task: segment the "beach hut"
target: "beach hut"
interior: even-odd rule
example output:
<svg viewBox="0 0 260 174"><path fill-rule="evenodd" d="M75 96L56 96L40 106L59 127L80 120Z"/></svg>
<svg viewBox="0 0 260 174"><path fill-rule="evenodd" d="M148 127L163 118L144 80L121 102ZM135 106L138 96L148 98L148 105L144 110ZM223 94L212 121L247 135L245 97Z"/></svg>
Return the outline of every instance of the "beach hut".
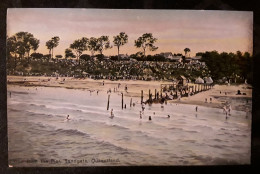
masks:
<svg viewBox="0 0 260 174"><path fill-rule="evenodd" d="M204 82L207 84L212 84L213 82L212 78L210 77L204 77Z"/></svg>
<svg viewBox="0 0 260 174"><path fill-rule="evenodd" d="M205 81L201 78L199 76L195 81L195 83L199 84L203 84L204 82Z"/></svg>
<svg viewBox="0 0 260 174"><path fill-rule="evenodd" d="M180 82L177 84L185 86L187 83L187 79L183 76L179 76L178 78L177 76L177 80Z"/></svg>

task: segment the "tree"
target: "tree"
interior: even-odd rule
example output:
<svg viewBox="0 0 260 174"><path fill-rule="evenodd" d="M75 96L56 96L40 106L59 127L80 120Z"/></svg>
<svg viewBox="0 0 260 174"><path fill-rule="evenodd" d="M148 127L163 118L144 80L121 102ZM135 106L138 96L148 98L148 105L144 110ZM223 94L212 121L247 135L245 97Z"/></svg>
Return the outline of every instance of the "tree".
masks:
<svg viewBox="0 0 260 174"><path fill-rule="evenodd" d="M85 60L83 61L87 61L91 59L90 55L86 54L82 54L80 57L80 59Z"/></svg>
<svg viewBox="0 0 260 174"><path fill-rule="evenodd" d="M115 36L114 37L114 41L113 41L115 46L118 48L118 61L119 59L119 52L120 46L121 46L125 45L128 41L128 36L129 35L125 34L125 32L120 32L119 35Z"/></svg>
<svg viewBox="0 0 260 174"><path fill-rule="evenodd" d="M51 41L53 40L50 40L46 42L46 46L49 51L49 55L48 60L48 62L51 57L51 51L54 46L53 42Z"/></svg>
<svg viewBox="0 0 260 174"><path fill-rule="evenodd" d="M104 50L112 48L111 44L110 46L109 36L102 36L98 38L97 41L97 46L96 44L97 48L97 49L102 56L103 54L103 52Z"/></svg>
<svg viewBox="0 0 260 174"><path fill-rule="evenodd" d="M65 51L65 58L76 58L76 57L72 51L71 49L67 48Z"/></svg>
<svg viewBox="0 0 260 174"><path fill-rule="evenodd" d="M24 58L26 52L28 56L28 63L29 61L30 50L34 50L35 51L38 49L39 45L39 40L35 38L34 38L33 34L26 32L19 32L9 38L7 38L7 55L8 53L10 57L10 54L18 54L20 59Z"/></svg>
<svg viewBox="0 0 260 174"><path fill-rule="evenodd" d="M188 48L185 48L184 50L185 54L185 58L187 56L187 52L188 52L192 51Z"/></svg>
<svg viewBox="0 0 260 174"><path fill-rule="evenodd" d="M30 56L34 59L42 59L43 58L43 54L39 53L32 53Z"/></svg>
<svg viewBox="0 0 260 174"><path fill-rule="evenodd" d="M158 47L155 47L154 44L157 40L157 38L154 38L152 35L152 33L146 33L144 34L136 40L135 41L135 46L138 48L142 48L143 50L143 54L145 57L145 53L147 48L151 51L154 51L158 49Z"/></svg>
<svg viewBox="0 0 260 174"><path fill-rule="evenodd" d="M60 55L58 55L54 56L58 59L58 58L62 58L64 56Z"/></svg>
<svg viewBox="0 0 260 174"><path fill-rule="evenodd" d="M92 36L89 40L88 44L88 48L91 53L92 56L94 56L94 54L97 50L98 51L97 45L98 41L98 39L93 37Z"/></svg>
<svg viewBox="0 0 260 174"><path fill-rule="evenodd" d="M59 44L59 40L61 39L57 36L53 37L52 36L51 40L50 40L46 42L46 46L49 50L49 54L51 54L51 58L53 58L53 52L54 48L58 46Z"/></svg>
<svg viewBox="0 0 260 174"><path fill-rule="evenodd" d="M88 38L83 37L83 38L76 40L70 45L70 48L74 50L76 54L76 58L78 59L78 64L80 64L80 59L78 58L82 55L83 51L87 50L87 44L89 40L88 39Z"/></svg>

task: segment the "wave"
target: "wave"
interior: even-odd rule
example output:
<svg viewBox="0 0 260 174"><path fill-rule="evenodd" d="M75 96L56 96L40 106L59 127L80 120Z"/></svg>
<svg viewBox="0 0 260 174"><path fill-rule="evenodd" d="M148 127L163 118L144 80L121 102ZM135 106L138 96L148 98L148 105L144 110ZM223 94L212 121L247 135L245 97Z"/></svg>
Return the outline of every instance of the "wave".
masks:
<svg viewBox="0 0 260 174"><path fill-rule="evenodd" d="M76 129L57 129L53 131L51 131L53 132L49 134L52 135L57 135L61 136L61 134L69 136L75 135L87 137L90 137L90 135L86 133L80 131Z"/></svg>
<svg viewBox="0 0 260 174"><path fill-rule="evenodd" d="M193 128L204 129L209 130L213 130L213 127L208 126L204 125L197 125L192 127L195 127Z"/></svg>
<svg viewBox="0 0 260 174"><path fill-rule="evenodd" d="M21 110L16 109L12 108L9 108L8 106L8 111L16 112L20 112Z"/></svg>

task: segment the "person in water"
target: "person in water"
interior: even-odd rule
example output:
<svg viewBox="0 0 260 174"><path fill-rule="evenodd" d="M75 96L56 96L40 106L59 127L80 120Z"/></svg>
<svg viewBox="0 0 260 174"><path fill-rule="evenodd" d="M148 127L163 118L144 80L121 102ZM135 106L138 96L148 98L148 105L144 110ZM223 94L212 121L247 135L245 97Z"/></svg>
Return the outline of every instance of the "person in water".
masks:
<svg viewBox="0 0 260 174"><path fill-rule="evenodd" d="M149 121L153 120L152 119L150 115L149 117Z"/></svg>
<svg viewBox="0 0 260 174"><path fill-rule="evenodd" d="M142 119L142 111L140 111L140 119Z"/></svg>
<svg viewBox="0 0 260 174"><path fill-rule="evenodd" d="M195 109L197 113L198 110L198 106L197 105Z"/></svg>
<svg viewBox="0 0 260 174"><path fill-rule="evenodd" d="M113 110L112 108L111 110L111 118L113 118L114 117Z"/></svg>
<svg viewBox="0 0 260 174"><path fill-rule="evenodd" d="M168 118L170 118L170 115L168 115Z"/></svg>
<svg viewBox="0 0 260 174"><path fill-rule="evenodd" d="M70 120L69 116L68 114L66 120Z"/></svg>

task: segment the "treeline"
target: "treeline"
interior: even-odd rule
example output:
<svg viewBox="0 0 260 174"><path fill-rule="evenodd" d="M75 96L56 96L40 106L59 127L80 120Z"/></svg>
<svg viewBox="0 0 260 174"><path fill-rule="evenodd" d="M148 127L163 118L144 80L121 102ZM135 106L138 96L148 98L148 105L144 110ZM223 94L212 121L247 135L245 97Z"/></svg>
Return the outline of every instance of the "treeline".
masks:
<svg viewBox="0 0 260 174"><path fill-rule="evenodd" d="M40 53L35 53L39 46L40 41L36 38L31 33L27 32L19 32L7 38L7 59L9 60L13 58L20 60L25 58L25 55L27 55L28 63L30 62L30 58L34 58L39 59L43 58L49 60L54 58L54 50L59 44L60 39L59 36L55 36L45 43L46 47L49 51L49 54L44 55ZM114 45L117 49L118 57L119 60L120 48L124 45L128 43L128 35L124 32L120 32L119 34L113 37L113 45L110 41L109 36L101 36L97 38L93 37L87 38L88 37L83 37L74 41L74 42L70 44L70 47L65 49L65 58L77 58L79 65L80 63L80 58L83 53L87 51L90 51L92 57L97 51L100 55L104 56L103 54L104 50L111 49ZM154 51L159 48L154 45L157 40L158 39L153 37L152 33L146 33L135 40L134 46L141 49L142 55L146 55L147 50ZM55 58L62 58L62 55L56 55ZM33 51L32 55L30 53Z"/></svg>
<svg viewBox="0 0 260 174"><path fill-rule="evenodd" d="M225 52L219 53L216 51L207 52L209 51L203 53L201 52L196 54L196 56L202 56L202 57L201 61L205 62L208 68L213 79L220 80L224 80L228 81L231 80L231 82L236 83L241 83L245 82L246 79L248 83L252 84L253 72L253 57L247 52L246 52L242 54L239 50L235 53L229 53Z"/></svg>

